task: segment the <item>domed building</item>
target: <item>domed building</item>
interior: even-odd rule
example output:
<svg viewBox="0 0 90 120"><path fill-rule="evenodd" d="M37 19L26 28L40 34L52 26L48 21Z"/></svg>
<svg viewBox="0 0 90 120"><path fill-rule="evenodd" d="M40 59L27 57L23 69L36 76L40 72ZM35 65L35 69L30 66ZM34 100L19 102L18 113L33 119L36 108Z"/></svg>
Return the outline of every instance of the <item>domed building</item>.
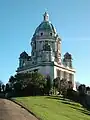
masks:
<svg viewBox="0 0 90 120"><path fill-rule="evenodd" d="M55 28L51 22L49 20L49 16L47 12L45 12L43 16L43 20L40 25L36 28L35 32L31 40L31 48L32 46L31 56L28 55L25 51L20 54L19 61L19 66L17 70L17 73L33 72L37 71L46 76L49 74L52 80L55 78L60 77L60 79L64 78L68 80L68 81L72 81L74 84L74 76L75 70L73 69L72 62L72 55L67 52L64 56L64 58L61 58L61 39L57 33Z"/></svg>

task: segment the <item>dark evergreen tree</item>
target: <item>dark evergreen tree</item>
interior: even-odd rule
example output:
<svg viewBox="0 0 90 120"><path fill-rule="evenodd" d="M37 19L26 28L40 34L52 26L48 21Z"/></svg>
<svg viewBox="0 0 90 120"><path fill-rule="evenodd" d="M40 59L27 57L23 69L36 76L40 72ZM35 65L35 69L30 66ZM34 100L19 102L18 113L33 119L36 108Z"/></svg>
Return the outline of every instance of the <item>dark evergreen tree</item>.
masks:
<svg viewBox="0 0 90 120"><path fill-rule="evenodd" d="M46 83L44 76L37 72L32 72L34 73L24 73L16 74L13 78L13 76L10 77L9 82L9 83L13 83L13 85L14 91L18 93L18 92L23 91L25 95L26 94L29 95L27 94L31 95L29 94L35 95L40 94L38 95L43 94L44 94L45 90L44 87L45 89Z"/></svg>
<svg viewBox="0 0 90 120"><path fill-rule="evenodd" d="M3 94L5 91L5 85L3 83L2 86Z"/></svg>
<svg viewBox="0 0 90 120"><path fill-rule="evenodd" d="M86 86L83 84L81 84L78 88L79 94L82 96L86 94Z"/></svg>
<svg viewBox="0 0 90 120"><path fill-rule="evenodd" d="M2 84L3 84L1 80L0 81L0 93L2 89Z"/></svg>
<svg viewBox="0 0 90 120"><path fill-rule="evenodd" d="M9 84L7 83L5 88L5 92L9 92L10 90Z"/></svg>
<svg viewBox="0 0 90 120"><path fill-rule="evenodd" d="M46 85L46 89L48 96L52 87L52 81L49 75L47 75L46 80L47 80Z"/></svg>
<svg viewBox="0 0 90 120"><path fill-rule="evenodd" d="M83 84L81 84L78 89L79 93L79 99L81 104L85 105L87 103L85 103L86 91L86 86Z"/></svg>
<svg viewBox="0 0 90 120"><path fill-rule="evenodd" d="M60 81L60 89L61 93L65 98L66 96L68 87L68 83L67 79L63 79L61 80Z"/></svg>

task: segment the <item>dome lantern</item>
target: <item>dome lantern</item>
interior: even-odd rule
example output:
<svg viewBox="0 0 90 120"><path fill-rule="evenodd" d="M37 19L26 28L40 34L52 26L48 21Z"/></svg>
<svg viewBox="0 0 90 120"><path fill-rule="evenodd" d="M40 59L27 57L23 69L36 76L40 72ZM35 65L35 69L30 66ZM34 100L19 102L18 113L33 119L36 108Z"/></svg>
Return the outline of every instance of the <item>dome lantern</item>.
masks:
<svg viewBox="0 0 90 120"><path fill-rule="evenodd" d="M43 37L43 35L44 35L44 37L55 37L57 33L55 28L52 23L49 21L49 16L48 13L46 12L43 14L43 21L39 24L39 26L36 28L35 32L34 32L32 40L35 40L37 36L41 37L42 36ZM42 34L44 34L42 35Z"/></svg>
<svg viewBox="0 0 90 120"><path fill-rule="evenodd" d="M45 12L43 16L44 17L44 21L49 21L49 16L47 12Z"/></svg>

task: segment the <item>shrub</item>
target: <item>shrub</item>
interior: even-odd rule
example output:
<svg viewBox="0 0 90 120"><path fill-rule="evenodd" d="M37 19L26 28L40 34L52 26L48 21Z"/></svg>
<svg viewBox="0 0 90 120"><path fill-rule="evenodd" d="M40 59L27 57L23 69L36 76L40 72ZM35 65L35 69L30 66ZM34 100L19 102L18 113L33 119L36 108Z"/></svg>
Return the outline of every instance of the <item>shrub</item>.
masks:
<svg viewBox="0 0 90 120"><path fill-rule="evenodd" d="M79 93L78 92L71 89L67 89L67 98L68 98L76 102L79 102Z"/></svg>

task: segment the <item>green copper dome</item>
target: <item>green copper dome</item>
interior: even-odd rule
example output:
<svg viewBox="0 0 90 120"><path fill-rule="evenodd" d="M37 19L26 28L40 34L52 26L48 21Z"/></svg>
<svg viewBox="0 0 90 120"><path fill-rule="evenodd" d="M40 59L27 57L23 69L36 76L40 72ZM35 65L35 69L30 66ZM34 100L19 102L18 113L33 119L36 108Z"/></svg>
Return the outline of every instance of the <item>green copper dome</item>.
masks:
<svg viewBox="0 0 90 120"><path fill-rule="evenodd" d="M56 32L55 28L54 27L49 20L49 16L47 12L45 12L43 16L43 22L41 22L41 24L36 28L34 36L35 35L36 35L41 31L45 31L46 32L55 34Z"/></svg>
<svg viewBox="0 0 90 120"><path fill-rule="evenodd" d="M43 21L36 29L35 33L38 33L40 31L44 31L56 33L54 26L48 21Z"/></svg>

